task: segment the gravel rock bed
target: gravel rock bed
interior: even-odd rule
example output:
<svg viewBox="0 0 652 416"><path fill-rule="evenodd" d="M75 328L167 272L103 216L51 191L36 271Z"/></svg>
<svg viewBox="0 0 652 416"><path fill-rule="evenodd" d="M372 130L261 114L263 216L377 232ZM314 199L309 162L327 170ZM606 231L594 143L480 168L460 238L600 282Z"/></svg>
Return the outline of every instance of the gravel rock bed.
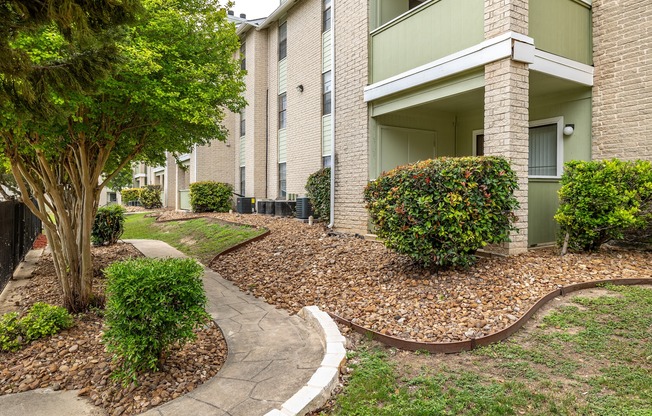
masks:
<svg viewBox="0 0 652 416"><path fill-rule="evenodd" d="M519 256L480 258L476 265L466 270L439 271L420 268L407 259L388 250L380 243L340 234L328 234L321 224L310 226L293 219L285 219L260 215L208 214L224 220L266 227L272 231L269 236L218 258L210 267L233 282L243 290L280 307L295 313L303 306L314 305L378 332L408 340L427 342L445 342L460 341L493 333L508 327L542 296L562 285L600 279L652 277L652 253L644 251L630 251L614 248L606 248L592 254L571 254L561 257L557 248L535 249Z"/></svg>
<svg viewBox="0 0 652 416"><path fill-rule="evenodd" d="M88 397L92 403L103 408L111 415L133 415L178 397L189 392L216 374L226 359L227 347L221 332L217 327L211 325L198 332L198 342L171 351L166 359L161 372L143 374L138 385L123 386L109 378L114 367L101 342L103 318L94 312L76 315L74 327L51 337L35 341L25 348L15 353L0 353L0 395L21 392L38 388L80 390L79 394ZM16 310L24 311L35 302L40 301L58 305L62 302L50 255L44 254L28 286L17 288L19 298L16 302ZM94 286L97 293L103 293L104 281L101 270L111 262L129 257L141 257L141 253L129 244L118 244L111 247L93 247L93 255L95 275Z"/></svg>

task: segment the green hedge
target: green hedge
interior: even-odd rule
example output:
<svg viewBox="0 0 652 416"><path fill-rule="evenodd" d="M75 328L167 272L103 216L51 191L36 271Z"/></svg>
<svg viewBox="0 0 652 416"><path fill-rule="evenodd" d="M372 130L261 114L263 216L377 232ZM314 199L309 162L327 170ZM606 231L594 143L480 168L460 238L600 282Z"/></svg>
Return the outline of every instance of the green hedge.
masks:
<svg viewBox="0 0 652 416"><path fill-rule="evenodd" d="M141 189L140 195L139 199L142 206L147 209L156 209L162 207L161 192L162 194L161 187L157 185L148 185Z"/></svg>
<svg viewBox="0 0 652 416"><path fill-rule="evenodd" d="M190 201L193 212L228 212L232 207L232 202L233 188L230 184L211 181L194 182L190 186Z"/></svg>
<svg viewBox="0 0 652 416"><path fill-rule="evenodd" d="M513 194L517 186L516 176L506 159L499 157L466 157L462 158L439 158L399 167L382 175L366 187L364 197L378 236L382 238L386 246L408 256L425 266L467 266L475 261L474 252L485 245L508 241L518 203Z"/></svg>
<svg viewBox="0 0 652 416"><path fill-rule="evenodd" d="M157 370L165 354L172 345L181 345L197 338L194 330L208 321L210 317L205 310L207 301L201 278L204 268L192 259L160 259L142 258L113 263L105 269L107 280L107 300L105 320L107 328L104 334L104 339L108 351L114 354L114 360L120 364L114 376L124 382L135 381L139 372Z"/></svg>
<svg viewBox="0 0 652 416"><path fill-rule="evenodd" d="M125 208L119 205L108 205L110 206L100 207L97 211L93 225L91 236L93 243L97 245L110 245L115 244L124 232L125 212L126 212Z"/></svg>
<svg viewBox="0 0 652 416"><path fill-rule="evenodd" d="M310 198L315 216L323 220L328 220L330 217L330 186L331 182L330 178L331 172L331 168L323 168L309 176L305 188L307 192L307 196Z"/></svg>
<svg viewBox="0 0 652 416"><path fill-rule="evenodd" d="M562 244L568 233L568 248L577 251L589 251L596 250L604 243L610 240L619 240L625 237L641 233L649 238L652 225L652 161L637 161L627 162L614 159L605 161L573 161L566 163L559 193L560 205L555 217L560 226L559 244Z"/></svg>
<svg viewBox="0 0 652 416"><path fill-rule="evenodd" d="M135 202L139 200L140 196L141 188L128 188L120 191L121 195L122 202L123 204L127 204L131 202Z"/></svg>

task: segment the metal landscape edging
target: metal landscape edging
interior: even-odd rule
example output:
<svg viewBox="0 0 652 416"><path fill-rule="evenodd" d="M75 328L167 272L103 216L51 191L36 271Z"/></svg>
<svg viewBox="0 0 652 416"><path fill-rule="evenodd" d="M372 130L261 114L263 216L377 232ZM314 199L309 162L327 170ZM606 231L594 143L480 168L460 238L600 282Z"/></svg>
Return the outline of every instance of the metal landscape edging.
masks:
<svg viewBox="0 0 652 416"><path fill-rule="evenodd" d="M543 306L554 298L585 289L595 288L605 284L626 285L652 284L652 278L630 279L609 279L586 282L568 285L555 290L542 297L522 316L510 326L498 332L485 336L464 341L448 342L429 342L411 341L382 334L354 323L333 313L328 314L338 322L348 326L357 332L369 336L373 339L390 346L411 351L425 351L437 353L456 353L467 351L501 341L507 338L524 326L527 321Z"/></svg>
<svg viewBox="0 0 652 416"><path fill-rule="evenodd" d="M262 234L237 244L222 251L215 255L212 260L207 264L210 265L214 262L221 256L239 249L244 246L267 237L270 233L269 229L262 227L252 227L256 229L261 229L265 231Z"/></svg>

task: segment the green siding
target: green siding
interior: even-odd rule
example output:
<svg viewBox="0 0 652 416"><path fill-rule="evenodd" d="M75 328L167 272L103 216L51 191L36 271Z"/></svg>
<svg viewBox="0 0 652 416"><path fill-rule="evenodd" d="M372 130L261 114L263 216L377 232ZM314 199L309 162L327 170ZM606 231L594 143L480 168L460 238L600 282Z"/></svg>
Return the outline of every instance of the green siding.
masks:
<svg viewBox="0 0 652 416"><path fill-rule="evenodd" d="M557 192L560 187L559 181L530 180L528 186L528 244L531 245L554 242L558 231L558 226L553 218L558 206L558 199Z"/></svg>
<svg viewBox="0 0 652 416"><path fill-rule="evenodd" d="M399 166L418 161L430 159L436 156L435 152L435 140L436 136L435 132L422 130L387 127L380 127L379 133L380 143L380 171L387 171Z"/></svg>
<svg viewBox="0 0 652 416"><path fill-rule="evenodd" d="M544 51L590 65L592 64L592 34L591 11L590 6L576 0L530 0L529 7L529 34L534 40L536 48Z"/></svg>
<svg viewBox="0 0 652 416"><path fill-rule="evenodd" d="M427 4L372 32L371 47L372 82L377 82L480 43L484 40L484 0L432 0Z"/></svg>

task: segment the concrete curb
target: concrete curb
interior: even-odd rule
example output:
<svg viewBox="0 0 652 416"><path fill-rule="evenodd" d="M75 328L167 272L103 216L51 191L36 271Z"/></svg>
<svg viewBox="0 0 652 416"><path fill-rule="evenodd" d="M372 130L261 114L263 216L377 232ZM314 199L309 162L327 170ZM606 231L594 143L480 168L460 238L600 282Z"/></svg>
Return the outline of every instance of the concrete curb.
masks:
<svg viewBox="0 0 652 416"><path fill-rule="evenodd" d="M301 309L298 314L303 319L318 332L325 347L325 355L319 367L305 386L303 387L282 405L280 410L276 409L269 412L264 416L294 416L303 415L320 407L329 399L338 382L341 368L346 361L346 340L331 317L316 306L308 306Z"/></svg>

